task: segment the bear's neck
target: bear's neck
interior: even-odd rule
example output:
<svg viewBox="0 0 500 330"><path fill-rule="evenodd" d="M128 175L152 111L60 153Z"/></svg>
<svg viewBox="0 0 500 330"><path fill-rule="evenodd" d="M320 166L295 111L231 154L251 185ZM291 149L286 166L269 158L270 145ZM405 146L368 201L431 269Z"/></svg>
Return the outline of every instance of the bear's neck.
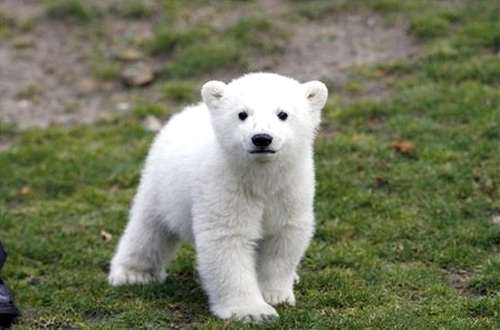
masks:
<svg viewBox="0 0 500 330"><path fill-rule="evenodd" d="M235 162L233 158L227 157L226 161L231 173L232 177L238 181L238 186L243 190L253 194L260 195L264 198L266 195L278 193L284 189L291 189L297 175L304 175L313 168L313 160L312 147L302 149L297 153L292 156L286 155L281 156L279 155L274 159L265 160L249 159L239 162Z"/></svg>

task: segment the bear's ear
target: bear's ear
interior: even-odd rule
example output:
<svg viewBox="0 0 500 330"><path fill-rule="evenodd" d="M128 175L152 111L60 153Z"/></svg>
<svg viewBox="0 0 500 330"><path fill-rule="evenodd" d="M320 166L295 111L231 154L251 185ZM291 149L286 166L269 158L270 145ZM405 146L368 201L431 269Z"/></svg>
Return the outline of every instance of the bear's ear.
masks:
<svg viewBox="0 0 500 330"><path fill-rule="evenodd" d="M309 81L311 82L304 83L303 86L308 104L315 110L321 110L325 104L327 100L328 96L328 92L327 88L323 82L317 81Z"/></svg>
<svg viewBox="0 0 500 330"><path fill-rule="evenodd" d="M223 82L217 81L209 81L203 85L201 92L204 103L210 108L217 108L224 96L225 95L227 86Z"/></svg>

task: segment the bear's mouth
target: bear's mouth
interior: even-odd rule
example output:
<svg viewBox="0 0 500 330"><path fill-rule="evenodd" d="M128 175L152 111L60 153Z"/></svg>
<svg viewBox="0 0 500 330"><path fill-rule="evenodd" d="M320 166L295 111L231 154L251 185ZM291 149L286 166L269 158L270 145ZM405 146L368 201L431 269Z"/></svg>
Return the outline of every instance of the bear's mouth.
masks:
<svg viewBox="0 0 500 330"><path fill-rule="evenodd" d="M265 149L257 149L259 150L253 150L248 152L251 154L273 154L277 152L275 150Z"/></svg>

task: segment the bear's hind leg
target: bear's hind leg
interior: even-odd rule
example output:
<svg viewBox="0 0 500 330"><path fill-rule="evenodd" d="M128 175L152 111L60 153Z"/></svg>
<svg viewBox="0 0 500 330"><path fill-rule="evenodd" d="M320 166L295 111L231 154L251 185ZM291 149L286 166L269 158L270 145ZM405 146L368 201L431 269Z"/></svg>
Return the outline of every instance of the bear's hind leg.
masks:
<svg viewBox="0 0 500 330"><path fill-rule="evenodd" d="M160 282L164 280L166 276L165 267L173 258L179 244L179 240L178 236L170 232L164 223L156 217L146 212L136 212L139 210L132 210L131 218L123 235L120 240L117 251L111 262L111 269L108 277L108 281L111 285L116 286L128 284L144 284L152 282Z"/></svg>

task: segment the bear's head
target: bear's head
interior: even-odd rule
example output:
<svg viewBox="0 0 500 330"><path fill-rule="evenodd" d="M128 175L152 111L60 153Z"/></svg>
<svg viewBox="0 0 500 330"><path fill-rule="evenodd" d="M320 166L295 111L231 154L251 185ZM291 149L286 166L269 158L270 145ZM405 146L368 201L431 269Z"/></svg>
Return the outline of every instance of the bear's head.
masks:
<svg viewBox="0 0 500 330"><path fill-rule="evenodd" d="M274 159L284 155L297 155L306 150L310 150L316 132L320 122L321 110L326 102L328 94L326 86L318 81L312 81L302 84L293 79L270 73L253 73L234 80L228 84L218 81L207 82L202 89L202 98L209 110L212 126L219 142L225 151L232 155L244 154L248 157L261 161Z"/></svg>

